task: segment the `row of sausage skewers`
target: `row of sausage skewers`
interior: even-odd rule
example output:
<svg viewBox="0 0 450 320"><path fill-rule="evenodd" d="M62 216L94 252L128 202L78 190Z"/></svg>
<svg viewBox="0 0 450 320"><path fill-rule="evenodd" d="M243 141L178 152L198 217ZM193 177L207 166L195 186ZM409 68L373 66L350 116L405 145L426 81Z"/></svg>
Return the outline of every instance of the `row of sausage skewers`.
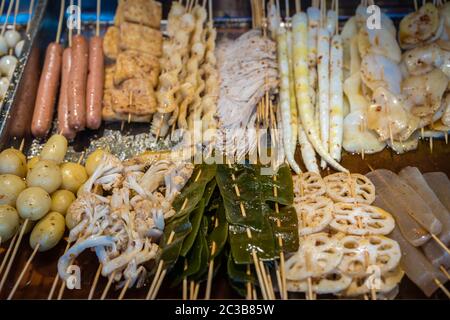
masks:
<svg viewBox="0 0 450 320"><path fill-rule="evenodd" d="M73 29L69 28L69 46L64 50L60 42L65 10L65 2L61 1L59 20L56 38L47 48L44 64L38 89L32 122L32 134L36 137L45 137L51 129L57 96L59 91L58 112L58 131L70 139L74 138L77 132L88 129L98 129L101 124L101 114L103 91L104 68L103 63L104 59L102 45L102 39L99 35L100 0L97 0L97 15L96 34L87 41L81 33L81 20L77 25L77 34L72 36ZM78 4L81 9L81 1Z"/></svg>

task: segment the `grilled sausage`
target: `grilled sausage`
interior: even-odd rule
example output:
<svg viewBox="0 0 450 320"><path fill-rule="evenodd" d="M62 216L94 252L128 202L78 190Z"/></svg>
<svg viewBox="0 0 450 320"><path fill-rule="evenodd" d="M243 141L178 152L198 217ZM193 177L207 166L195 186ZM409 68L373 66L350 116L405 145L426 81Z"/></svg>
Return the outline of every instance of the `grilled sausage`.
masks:
<svg viewBox="0 0 450 320"><path fill-rule="evenodd" d="M69 112L68 89L68 85L72 60L72 48L66 48L63 53L62 64L62 68L61 85L59 98L58 105L58 132L63 135L68 139L72 139L76 136L76 131L72 129L69 125Z"/></svg>
<svg viewBox="0 0 450 320"><path fill-rule="evenodd" d="M68 89L69 113L69 124L71 128L77 131L81 131L85 129L86 119L86 87L88 67L88 43L84 36L80 35L74 35L72 42L72 61Z"/></svg>
<svg viewBox="0 0 450 320"><path fill-rule="evenodd" d="M104 60L102 38L94 35L89 42L89 70L87 83L86 106L87 117L86 120L86 124L89 129L97 129L100 127L102 118L102 110L101 112L103 95L104 73Z"/></svg>
<svg viewBox="0 0 450 320"><path fill-rule="evenodd" d="M31 131L35 137L42 137L46 136L51 126L57 91L60 79L60 75L62 55L63 50L60 44L53 42L48 47L46 53L44 65L41 76L33 115Z"/></svg>
<svg viewBox="0 0 450 320"><path fill-rule="evenodd" d="M35 46L31 51L28 61L23 73L23 78L19 87L15 104L12 110L10 125L9 130L11 138L12 137L22 138L30 134L32 120L36 99L36 95L39 84L41 67L40 66L40 56L38 47Z"/></svg>

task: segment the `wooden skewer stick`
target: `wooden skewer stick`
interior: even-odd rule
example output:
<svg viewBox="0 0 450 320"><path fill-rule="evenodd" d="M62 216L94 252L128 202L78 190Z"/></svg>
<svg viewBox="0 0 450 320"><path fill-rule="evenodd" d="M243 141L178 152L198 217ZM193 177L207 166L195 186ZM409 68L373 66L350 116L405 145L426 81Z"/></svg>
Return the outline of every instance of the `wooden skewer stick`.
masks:
<svg viewBox="0 0 450 320"><path fill-rule="evenodd" d="M247 293L246 296L246 300L252 300L252 284L249 280L246 284ZM251 265L247 265L246 275L247 274L249 276L251 275L250 266Z"/></svg>
<svg viewBox="0 0 450 320"><path fill-rule="evenodd" d="M124 286L121 291L120 296L119 294L118 300L123 300L124 297L129 287L131 282L131 278L128 278ZM142 267L140 267L137 272L137 277L139 277L140 273L145 269Z"/></svg>
<svg viewBox="0 0 450 320"><path fill-rule="evenodd" d="M15 284L8 297L7 300L11 300L13 297L16 291L31 263L40 247L40 243L38 243L34 249L32 253L26 263L19 276L19 277L15 283Z"/></svg>
<svg viewBox="0 0 450 320"><path fill-rule="evenodd" d="M151 285L147 294L146 299L147 300L151 299L155 299L163 280L164 279L167 272L167 270L162 270L164 263L163 259L159 263L159 264ZM169 236L168 240L167 245L171 244L175 235L175 231L172 231ZM183 211L188 203L188 199L187 197L184 201L180 211ZM201 168L193 182L197 182L200 177L202 172Z"/></svg>
<svg viewBox="0 0 450 320"><path fill-rule="evenodd" d="M15 4L15 7L13 21L13 29L16 29L16 21L19 9L20 4L20 0L17 0Z"/></svg>
<svg viewBox="0 0 450 320"><path fill-rule="evenodd" d="M3 15L3 12L5 4L5 0L2 0L0 6L0 15Z"/></svg>
<svg viewBox="0 0 450 320"><path fill-rule="evenodd" d="M111 275L110 275L106 286L100 298L100 300L104 300L106 297L108 293L115 276L116 272L117 271L113 271Z"/></svg>
<svg viewBox="0 0 450 320"><path fill-rule="evenodd" d="M193 296L193 300L197 300L200 286L200 283L199 282L195 284L195 286Z"/></svg>
<svg viewBox="0 0 450 320"><path fill-rule="evenodd" d="M437 279L435 277L434 281L439 288L444 292L446 296L450 299L450 293L446 287Z"/></svg>
<svg viewBox="0 0 450 320"><path fill-rule="evenodd" d="M56 43L60 43L61 38L62 26L64 17L65 1L63 0L61 0L60 9L60 13L58 23L57 32L55 41Z"/></svg>
<svg viewBox="0 0 450 320"><path fill-rule="evenodd" d="M186 276L183 280L182 287L182 298L183 300L187 300L188 292L188 286L187 279ZM187 270L188 266L188 263L186 259L185 261L184 270Z"/></svg>
<svg viewBox="0 0 450 320"><path fill-rule="evenodd" d="M211 253L211 257L212 257L209 264L208 274L207 279L207 283L205 295L205 300L209 300L211 295L212 277L213 279L214 269L214 257L216 249L216 244L213 240L212 244Z"/></svg>
<svg viewBox="0 0 450 320"><path fill-rule="evenodd" d="M66 283L63 281L58 292L57 300L62 300L62 298L64 294L66 286Z"/></svg>
<svg viewBox="0 0 450 320"><path fill-rule="evenodd" d="M18 235L18 233L17 232L11 240L7 250L4 257L1 265L0 266L0 276L2 272L10 255L13 248Z"/></svg>
<svg viewBox="0 0 450 320"><path fill-rule="evenodd" d="M51 290L47 298L47 300L51 300L53 296L54 292L56 289L57 284L59 279L59 277L58 272L55 277L52 285ZM65 250L64 253L66 253L70 246L70 243L68 242Z"/></svg>
<svg viewBox="0 0 450 320"><path fill-rule="evenodd" d="M9 17L11 13L14 2L14 0L11 0L10 4L9 4L6 16L5 21L2 28L1 33L2 37L3 36L6 30L6 27L8 23Z"/></svg>
<svg viewBox="0 0 450 320"><path fill-rule="evenodd" d="M283 242L281 236L277 236L278 244L281 248L280 253L280 262L281 270L279 272L277 267L278 265L277 263L276 266L276 272L280 273L280 284L279 282L280 290L280 295L282 299L287 299L288 297L286 281L285 268L285 261L283 249ZM278 190L276 186L274 186L273 191L274 197L278 199ZM278 215L279 213L279 206L278 202L275 202L275 210ZM277 219L277 226L280 227L281 223L279 219ZM277 176L275 174L273 178L274 182L278 181L277 180Z"/></svg>
<svg viewBox="0 0 450 320"><path fill-rule="evenodd" d="M81 18L82 4L82 0L78 0L79 14L77 28L78 26L77 30L77 34L80 35L81 33Z"/></svg>
<svg viewBox="0 0 450 320"><path fill-rule="evenodd" d="M164 260L160 260L159 264L158 265L157 270L154 277L146 297L146 300L148 300L153 296L153 292L155 289L159 281L159 277L162 276L163 272L162 269L164 264ZM172 231L169 236L169 238L167 243L169 246L172 242L175 235L175 231ZM187 205L187 198L183 204L182 209Z"/></svg>
<svg viewBox="0 0 450 320"><path fill-rule="evenodd" d="M448 271L444 268L445 267L441 265L440 268L440 269L445 276L450 280L450 275Z"/></svg>
<svg viewBox="0 0 450 320"><path fill-rule="evenodd" d="M306 296L308 300L314 300L314 296L312 288L312 281L311 277L308 277L307 280L308 292ZM304 190L301 183L300 184L300 194L302 198L304 195ZM308 227L308 225L306 219L303 218L303 225L304 227ZM300 181L302 178L302 173L299 174Z"/></svg>
<svg viewBox="0 0 450 320"><path fill-rule="evenodd" d="M299 0L295 0L295 7L296 13L299 13L301 10L301 1Z"/></svg>
<svg viewBox="0 0 450 320"><path fill-rule="evenodd" d="M29 222L29 219L26 219L23 224L17 240L14 246L14 248L10 259L5 270L5 272L0 283L0 293L5 283L13 263L17 253L20 244L24 234L27 226Z"/></svg>
<svg viewBox="0 0 450 320"><path fill-rule="evenodd" d="M94 279L91 286L88 298L88 300L92 300L93 297L95 292L101 272L102 268L102 264L99 264L99 265L96 272Z"/></svg>
<svg viewBox="0 0 450 320"><path fill-rule="evenodd" d="M97 4L96 13L97 14L96 19L96 33L95 33L97 37L100 35L100 23L101 5L101 0L97 0Z"/></svg>
<svg viewBox="0 0 450 320"><path fill-rule="evenodd" d="M32 17L34 6L34 0L30 0L29 11L28 13L29 15L26 27L26 33L28 33L30 28Z"/></svg>

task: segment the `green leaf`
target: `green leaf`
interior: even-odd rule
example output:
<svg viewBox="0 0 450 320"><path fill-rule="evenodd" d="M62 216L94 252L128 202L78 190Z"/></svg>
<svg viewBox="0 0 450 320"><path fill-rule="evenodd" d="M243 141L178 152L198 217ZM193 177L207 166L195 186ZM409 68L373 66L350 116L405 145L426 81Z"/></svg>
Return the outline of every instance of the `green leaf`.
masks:
<svg viewBox="0 0 450 320"><path fill-rule="evenodd" d="M184 187L182 191L173 202L173 206L177 213L170 220L176 220L183 216L190 214L194 210L198 203L203 197L205 190L207 184L214 178L216 171L216 165L207 165L204 164L196 166L192 175L186 186Z"/></svg>
<svg viewBox="0 0 450 320"><path fill-rule="evenodd" d="M248 274L247 267L249 265L239 265L235 263L233 258L232 258L231 254L228 254L227 263L227 272L230 279L231 280L235 282L246 283L251 282L251 283L256 285L257 284L257 280L253 273L252 274L252 269L251 267L250 274Z"/></svg>
<svg viewBox="0 0 450 320"><path fill-rule="evenodd" d="M252 251L255 250L258 259L267 261L278 258L280 250L277 237L283 238L283 250L296 251L298 247L297 217L294 210L284 209L283 205L291 206L293 199L292 177L288 166L282 166L276 176L260 175L264 167L257 165L236 165L231 167L222 165L217 168L216 177L221 194L223 198L227 221L229 222L229 232L232 256L237 264L248 264L253 263ZM280 212L276 213L273 208L274 201L279 204Z"/></svg>
<svg viewBox="0 0 450 320"><path fill-rule="evenodd" d="M175 263L178 258L183 242L186 236L190 233L191 229L191 224L188 216L185 216L180 219L174 221L166 226L163 237L162 238L160 244L162 251L160 259L164 261L165 268L171 267ZM169 245L168 241L173 230L174 234L173 239Z"/></svg>
<svg viewBox="0 0 450 320"><path fill-rule="evenodd" d="M205 203L203 199L201 199L196 209L191 213L190 218L190 222L192 226L191 232L189 234L184 241L180 252L180 256L186 257L187 254L191 248L194 243L198 233L202 221L205 205L204 207L204 203Z"/></svg>
<svg viewBox="0 0 450 320"><path fill-rule="evenodd" d="M203 164L196 166L190 179L181 192L174 201L173 206L176 212L174 216L166 222L166 226L160 244L161 251L160 260L163 260L165 268L171 268L176 262L179 256L184 240L193 228L189 220L190 214L197 206L203 196L207 184L215 177L216 169L216 165L209 165ZM173 230L174 236L172 242L167 243Z"/></svg>
<svg viewBox="0 0 450 320"><path fill-rule="evenodd" d="M225 210L223 205L220 205L219 209L216 212L215 219L217 219L217 225L214 221L213 225L212 230L207 238L209 248L212 248L212 243L215 242L216 248L215 252L211 257L215 258L219 255L225 245L227 241L228 235L228 223L226 219Z"/></svg>

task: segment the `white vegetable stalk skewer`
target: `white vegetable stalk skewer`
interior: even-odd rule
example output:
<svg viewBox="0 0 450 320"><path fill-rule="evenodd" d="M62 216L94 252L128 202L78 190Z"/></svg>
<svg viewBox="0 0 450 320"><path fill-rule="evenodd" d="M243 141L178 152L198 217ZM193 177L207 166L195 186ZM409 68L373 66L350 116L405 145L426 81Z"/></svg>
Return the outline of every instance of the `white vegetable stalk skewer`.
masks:
<svg viewBox="0 0 450 320"><path fill-rule="evenodd" d="M294 61L296 97L299 107L301 120L307 135L310 141L319 155L333 167L337 170L345 172L349 171L346 169L333 159L328 152L323 146L314 125L314 119L312 107L308 92L309 88L307 56L307 49L305 45L307 42L307 17L305 13L298 13L293 17L294 53L293 57Z"/></svg>
<svg viewBox="0 0 450 320"><path fill-rule="evenodd" d="M288 52L289 74L289 83L290 101L291 119L292 141L291 140L292 145L292 149L294 154L297 146L298 132L298 127L299 125L298 120L298 116L297 105L295 99L295 92L293 80L293 62L292 58L293 54L292 35L292 31L288 29L287 32L287 44ZM290 18L286 17L287 22Z"/></svg>
<svg viewBox="0 0 450 320"><path fill-rule="evenodd" d="M330 143L330 154L338 163L341 159L343 139L344 102L343 101L343 48L342 39L338 31L337 34L332 37L330 56L330 135L329 139ZM336 31L338 27L336 24Z"/></svg>
<svg viewBox="0 0 450 320"><path fill-rule="evenodd" d="M292 169L298 174L301 170L294 158L294 151L292 148L292 137L291 114L291 108L289 88L289 67L287 41L287 32L284 27L280 27L277 35L278 51L278 58L280 77L280 99L281 113L283 136L284 147L287 160Z"/></svg>
<svg viewBox="0 0 450 320"><path fill-rule="evenodd" d="M329 150L330 113L330 80L329 76L330 54L330 35L326 27L323 26L323 20L322 25L318 31L318 45L317 49L318 59L318 87L319 99L320 135L323 146L325 150ZM326 166L326 162L322 159L321 166L323 170Z"/></svg>

